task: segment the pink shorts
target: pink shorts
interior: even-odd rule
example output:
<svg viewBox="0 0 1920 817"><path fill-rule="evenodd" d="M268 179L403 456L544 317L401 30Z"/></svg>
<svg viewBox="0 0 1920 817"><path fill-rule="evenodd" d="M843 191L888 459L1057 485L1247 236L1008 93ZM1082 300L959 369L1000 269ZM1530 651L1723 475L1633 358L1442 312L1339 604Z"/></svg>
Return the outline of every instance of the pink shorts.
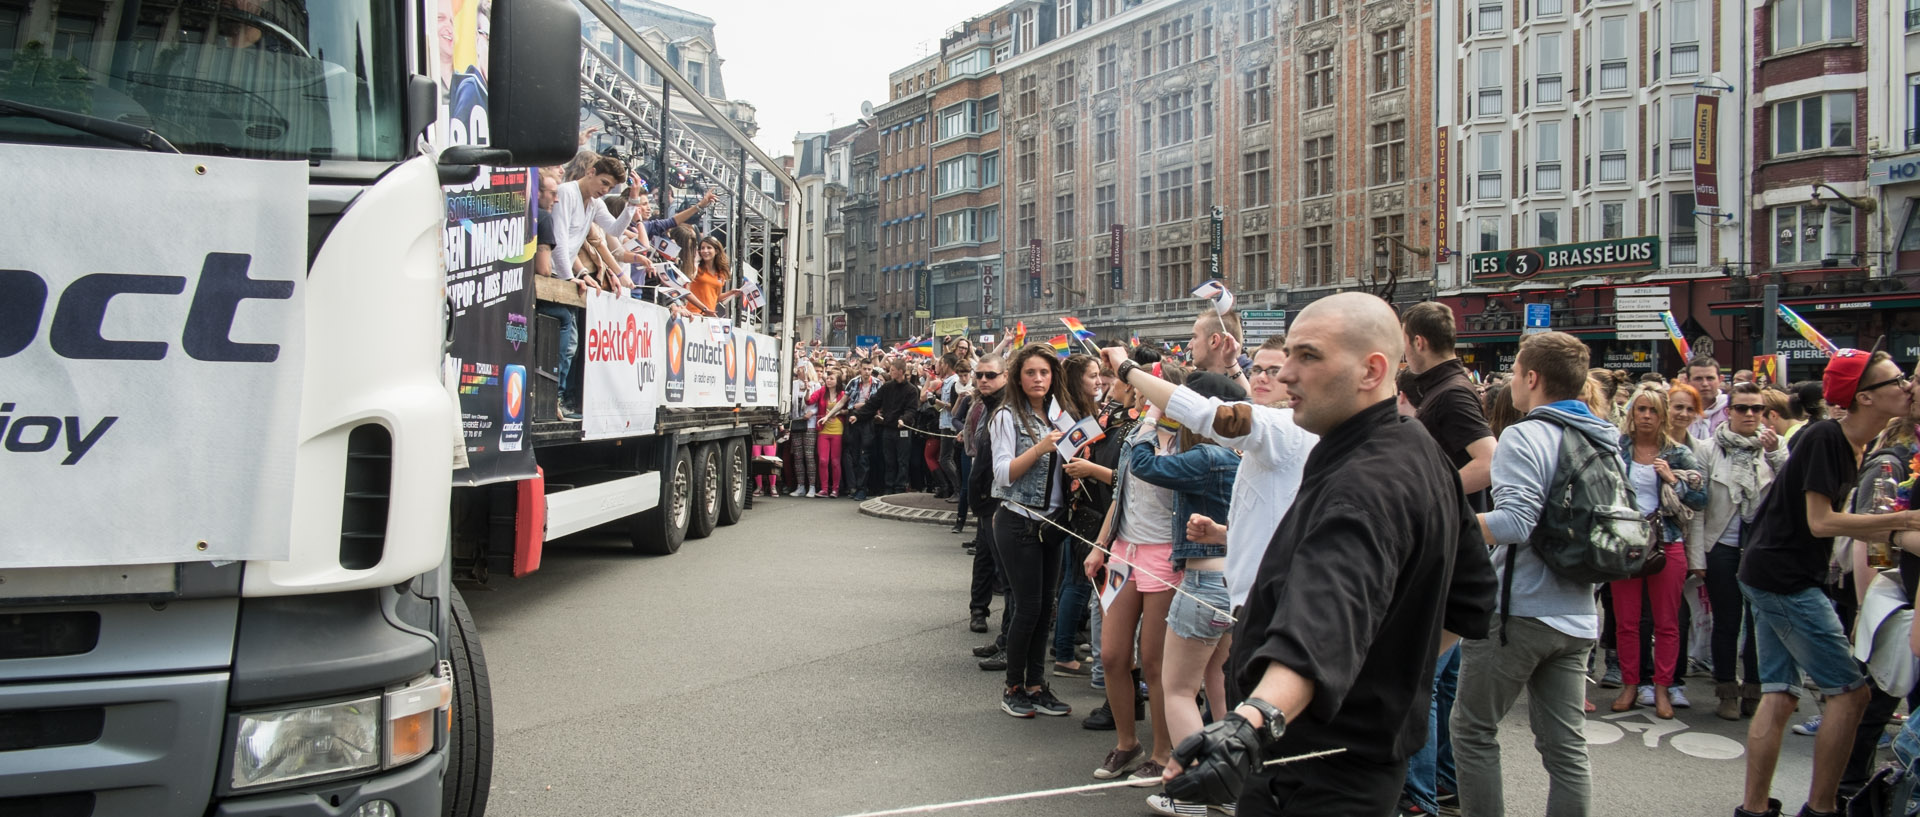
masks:
<svg viewBox="0 0 1920 817"><path fill-rule="evenodd" d="M1166 592L1178 587L1182 580L1182 573L1173 569L1171 562L1172 543L1150 544L1136 544L1116 536L1114 552L1128 564L1133 566L1130 578L1139 592L1146 593Z"/></svg>

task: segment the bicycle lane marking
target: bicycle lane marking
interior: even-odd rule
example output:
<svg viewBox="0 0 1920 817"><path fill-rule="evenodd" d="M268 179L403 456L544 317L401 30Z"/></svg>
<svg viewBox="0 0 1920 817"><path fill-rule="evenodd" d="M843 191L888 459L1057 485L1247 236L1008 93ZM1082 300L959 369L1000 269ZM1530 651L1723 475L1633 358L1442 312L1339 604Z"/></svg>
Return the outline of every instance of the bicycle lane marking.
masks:
<svg viewBox="0 0 1920 817"><path fill-rule="evenodd" d="M1620 741L1630 732L1640 734L1643 747L1650 749L1658 748L1662 737L1667 737L1669 747L1693 757L1709 760L1732 760L1744 756L1744 744L1731 738L1702 731L1690 731L1689 725L1680 719L1660 719L1649 710L1638 710L1602 716L1598 719L1587 719L1584 730L1588 746L1610 745Z"/></svg>

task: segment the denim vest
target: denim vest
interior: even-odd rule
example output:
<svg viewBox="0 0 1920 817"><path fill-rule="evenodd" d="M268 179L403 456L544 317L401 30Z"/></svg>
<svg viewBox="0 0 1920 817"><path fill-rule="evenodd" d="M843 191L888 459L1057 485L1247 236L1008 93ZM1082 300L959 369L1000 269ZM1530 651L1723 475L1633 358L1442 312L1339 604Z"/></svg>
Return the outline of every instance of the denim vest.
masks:
<svg viewBox="0 0 1920 817"><path fill-rule="evenodd" d="M1671 469L1704 472L1691 448L1662 439L1664 447L1658 456L1666 460ZM1681 481L1675 488L1682 503L1697 514L1704 511L1709 500L1708 481L1704 481L1697 487ZM1685 532L1675 518L1659 511L1661 544L1683 543ZM1623 433L1620 443L1623 462L1630 470L1633 461L1633 437Z"/></svg>
<svg viewBox="0 0 1920 817"><path fill-rule="evenodd" d="M994 498L1017 503L1035 511L1044 513L1050 503L1047 491L1051 484L1051 471L1058 467L1058 456L1051 454L1044 456L1009 486L1003 486L995 479L991 492ZM1034 429L1044 433L1052 429L1039 417L1031 430L1011 406L1001 406L995 413L1008 413L1012 418L1016 436L1013 456L1018 457L1037 443L1039 438L1033 434ZM988 423L994 422L990 416Z"/></svg>
<svg viewBox="0 0 1920 817"><path fill-rule="evenodd" d="M1223 544L1190 543L1185 536L1186 520L1194 513L1201 513L1221 524L1226 524L1230 500L1240 458L1234 451L1215 445L1199 445L1185 452L1162 456L1155 450L1154 437L1150 435L1143 442L1129 442L1124 448L1116 475L1116 485L1113 530L1118 532L1124 519L1128 474L1173 491L1172 550L1171 558L1175 569L1184 569L1185 559L1225 557L1228 548Z"/></svg>

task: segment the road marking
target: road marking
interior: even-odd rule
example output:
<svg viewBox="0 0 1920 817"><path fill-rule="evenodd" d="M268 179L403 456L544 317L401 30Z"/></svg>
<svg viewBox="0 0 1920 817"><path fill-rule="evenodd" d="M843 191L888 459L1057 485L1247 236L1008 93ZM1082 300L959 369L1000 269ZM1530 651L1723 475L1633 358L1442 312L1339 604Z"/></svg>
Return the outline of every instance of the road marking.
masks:
<svg viewBox="0 0 1920 817"><path fill-rule="evenodd" d="M1744 745L1737 740L1707 732L1689 731L1689 725L1680 719L1660 719L1651 710L1635 710L1624 713L1610 714L1585 721L1583 730L1588 746L1610 745L1621 741L1629 732L1640 734L1643 746L1650 749L1658 748L1662 737L1668 737L1667 743L1671 748L1693 757L1710 760L1732 760L1744 756Z"/></svg>

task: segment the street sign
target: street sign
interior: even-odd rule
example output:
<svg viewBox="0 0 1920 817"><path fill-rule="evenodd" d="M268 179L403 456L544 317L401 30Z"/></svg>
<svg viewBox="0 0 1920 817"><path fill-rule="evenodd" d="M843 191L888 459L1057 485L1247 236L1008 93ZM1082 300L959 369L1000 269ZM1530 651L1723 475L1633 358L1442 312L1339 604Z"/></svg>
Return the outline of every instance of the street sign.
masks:
<svg viewBox="0 0 1920 817"><path fill-rule="evenodd" d="M1664 340L1668 339L1668 335L1663 329L1659 331L1636 331L1618 332L1615 337L1619 340Z"/></svg>
<svg viewBox="0 0 1920 817"><path fill-rule="evenodd" d="M1623 287L1615 290L1616 297L1650 296L1665 296L1670 295L1670 287L1664 286L1644 286L1642 287Z"/></svg>
<svg viewBox="0 0 1920 817"><path fill-rule="evenodd" d="M1616 297L1614 306L1617 312L1659 312L1671 309L1671 298L1667 296L1639 296L1637 297Z"/></svg>
<svg viewBox="0 0 1920 817"><path fill-rule="evenodd" d="M1648 320L1646 316L1639 313L1621 314L1617 319L1616 331L1620 332L1641 331L1659 331L1665 333L1665 324L1657 319Z"/></svg>
<svg viewBox="0 0 1920 817"><path fill-rule="evenodd" d="M881 343L881 337L872 335L857 335L855 338L855 347L878 347Z"/></svg>
<svg viewBox="0 0 1920 817"><path fill-rule="evenodd" d="M1535 334L1549 331L1551 327L1551 312L1550 305L1545 303L1530 303L1525 305L1525 313L1524 334Z"/></svg>
<svg viewBox="0 0 1920 817"><path fill-rule="evenodd" d="M1267 338L1284 334L1286 330L1286 310L1241 310L1243 332L1245 336L1243 343L1245 347L1256 347Z"/></svg>

